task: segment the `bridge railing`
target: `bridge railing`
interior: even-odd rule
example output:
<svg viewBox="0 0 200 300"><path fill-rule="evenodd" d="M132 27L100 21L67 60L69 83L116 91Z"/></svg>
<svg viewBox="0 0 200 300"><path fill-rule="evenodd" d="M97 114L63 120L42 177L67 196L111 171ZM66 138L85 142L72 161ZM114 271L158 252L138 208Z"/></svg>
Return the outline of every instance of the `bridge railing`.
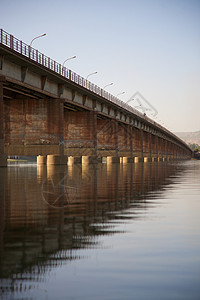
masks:
<svg viewBox="0 0 200 300"><path fill-rule="evenodd" d="M139 116L139 117L143 117L142 113L130 106L111 94L89 81L72 71L68 69L59 63L35 49L31 47L27 44L16 38L2 29L0 31L0 42L4 45L26 57L35 62L57 73L67 79L81 86L102 97L118 105Z"/></svg>
<svg viewBox="0 0 200 300"><path fill-rule="evenodd" d="M0 29L0 43L5 46L35 62L52 71L56 73L70 81L75 83L80 86L85 88L111 102L128 111L141 118L146 120L153 125L169 134L170 136L174 136L177 140L180 140L182 144L184 142L168 130L145 115L141 113L133 107L122 101L118 98L109 93L91 82L65 67L59 63L35 49L31 47L27 44L20 40L16 38L2 29Z"/></svg>

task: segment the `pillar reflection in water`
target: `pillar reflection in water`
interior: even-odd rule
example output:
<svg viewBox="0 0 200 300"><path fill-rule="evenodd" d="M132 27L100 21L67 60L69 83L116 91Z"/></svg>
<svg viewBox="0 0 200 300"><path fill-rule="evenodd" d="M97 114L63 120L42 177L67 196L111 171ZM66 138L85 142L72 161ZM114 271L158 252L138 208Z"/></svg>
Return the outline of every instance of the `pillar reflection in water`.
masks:
<svg viewBox="0 0 200 300"><path fill-rule="evenodd" d="M0 253L3 258L0 262L1 277L9 286L9 279L17 286L20 278L27 276L29 282L39 280L41 275L62 263L72 259L77 259L76 249L97 247L100 235L107 235L115 233L114 225L116 221L124 222L128 219L132 220L141 216L141 210L147 209L146 198L150 192L162 189L163 185L167 183L166 179L176 173L176 167L162 162L147 164L140 163L136 164L96 164L88 165L74 164L70 166L39 166L33 169L25 168L9 168L5 170L6 174L1 174L0 187L1 191L0 210L0 220L1 224L0 239L1 244Z"/></svg>

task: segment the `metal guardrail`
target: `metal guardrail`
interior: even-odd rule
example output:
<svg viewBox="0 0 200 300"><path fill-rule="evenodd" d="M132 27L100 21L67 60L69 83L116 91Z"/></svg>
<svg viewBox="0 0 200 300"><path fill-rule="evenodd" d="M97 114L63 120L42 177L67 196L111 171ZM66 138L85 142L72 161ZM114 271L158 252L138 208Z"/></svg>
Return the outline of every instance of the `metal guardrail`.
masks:
<svg viewBox="0 0 200 300"><path fill-rule="evenodd" d="M98 86L94 84L72 71L63 66L59 63L49 57L45 56L44 54L33 48L28 45L20 40L19 40L12 35L1 29L0 32L0 43L17 52L35 62L67 79L73 82L82 87L83 87L96 94L133 113L142 118L144 117L143 114L138 111L132 107L111 94L107 92Z"/></svg>
<svg viewBox="0 0 200 300"><path fill-rule="evenodd" d="M63 66L59 63L35 49L31 47L22 41L16 38L2 29L0 29L0 44L1 44L22 55L50 70L54 72L68 80L80 86L85 88L94 93L111 102L124 109L145 120L149 123L165 132L169 135L180 141L180 142L188 147L184 142L175 135L165 128L137 110L132 107L118 98L107 92L98 86L94 84L72 71Z"/></svg>

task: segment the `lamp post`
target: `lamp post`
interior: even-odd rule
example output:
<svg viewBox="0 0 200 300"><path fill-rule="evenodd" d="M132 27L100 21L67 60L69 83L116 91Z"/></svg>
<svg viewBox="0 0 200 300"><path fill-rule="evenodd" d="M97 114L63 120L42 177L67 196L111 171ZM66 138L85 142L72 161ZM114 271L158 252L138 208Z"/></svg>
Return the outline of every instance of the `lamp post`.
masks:
<svg viewBox="0 0 200 300"><path fill-rule="evenodd" d="M45 32L44 34L42 34L32 39L28 47L29 51L29 58L31 58L31 47L34 40L47 35L46 34Z"/></svg>
<svg viewBox="0 0 200 300"><path fill-rule="evenodd" d="M64 67L65 62L69 60L77 58L75 57L77 56L72 56L72 57L65 59L62 65Z"/></svg>
<svg viewBox="0 0 200 300"><path fill-rule="evenodd" d="M47 35L46 34L46 33L43 34L38 36L32 39L29 45L30 49L34 40Z"/></svg>
<svg viewBox="0 0 200 300"><path fill-rule="evenodd" d="M103 90L107 87L111 85L113 85L113 83L110 83L106 85L103 87Z"/></svg>
<svg viewBox="0 0 200 300"><path fill-rule="evenodd" d="M115 96L118 97L120 95L124 94L126 92L122 92L120 93L119 93Z"/></svg>
<svg viewBox="0 0 200 300"><path fill-rule="evenodd" d="M99 73L97 71L92 73L91 73L87 75L86 80L87 80L89 76Z"/></svg>

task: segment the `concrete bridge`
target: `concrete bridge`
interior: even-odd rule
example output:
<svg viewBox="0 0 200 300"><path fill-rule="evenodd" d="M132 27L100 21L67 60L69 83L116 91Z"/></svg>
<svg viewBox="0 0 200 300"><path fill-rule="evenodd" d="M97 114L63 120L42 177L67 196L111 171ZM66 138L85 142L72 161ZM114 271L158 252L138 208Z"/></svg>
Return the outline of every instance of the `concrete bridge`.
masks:
<svg viewBox="0 0 200 300"><path fill-rule="evenodd" d="M192 153L187 144L165 128L122 101L75 73L21 41L1 29L0 34L0 166L7 166L7 155L38 155L38 163L45 164L64 164L68 162L86 162L90 163L101 162L103 157L106 157L108 162L127 162L150 161L177 159L189 159Z"/></svg>

